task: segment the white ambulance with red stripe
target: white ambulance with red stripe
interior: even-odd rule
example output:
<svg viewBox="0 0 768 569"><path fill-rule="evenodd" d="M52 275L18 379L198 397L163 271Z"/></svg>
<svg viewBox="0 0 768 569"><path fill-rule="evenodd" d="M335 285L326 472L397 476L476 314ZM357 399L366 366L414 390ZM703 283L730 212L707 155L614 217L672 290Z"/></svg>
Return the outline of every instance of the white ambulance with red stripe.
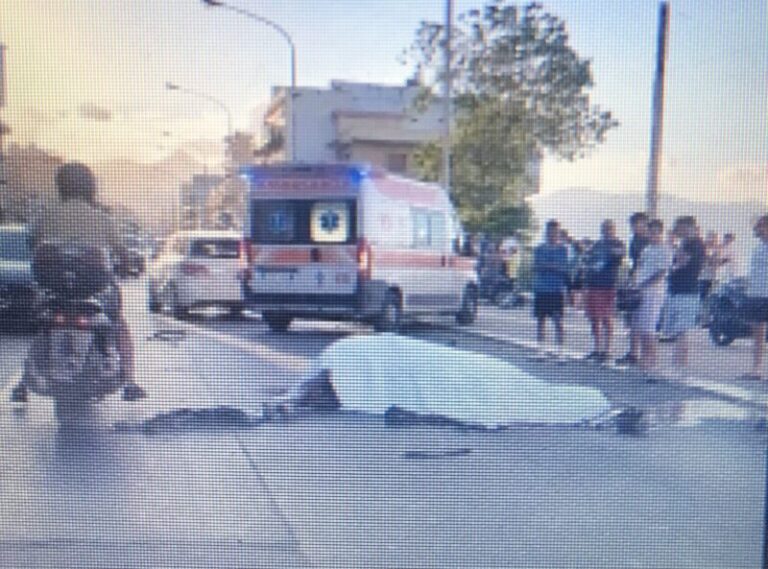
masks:
<svg viewBox="0 0 768 569"><path fill-rule="evenodd" d="M461 326L473 323L477 312L477 284L474 259L459 255L461 226L446 191L438 185L418 182L365 166L341 164L249 166L241 172L250 184L242 256L246 265L243 275L243 292L246 305L262 314L264 321L275 331L285 331L294 318L361 321L372 323L378 331L396 331L404 317L428 314L451 314Z"/></svg>

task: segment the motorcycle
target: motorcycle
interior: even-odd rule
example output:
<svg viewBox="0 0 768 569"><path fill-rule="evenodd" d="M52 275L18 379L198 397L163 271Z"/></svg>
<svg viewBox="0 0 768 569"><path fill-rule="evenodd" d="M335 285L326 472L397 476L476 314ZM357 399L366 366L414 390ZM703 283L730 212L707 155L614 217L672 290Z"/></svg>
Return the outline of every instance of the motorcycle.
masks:
<svg viewBox="0 0 768 569"><path fill-rule="evenodd" d="M526 303L525 297L518 288L517 283L506 274L505 268L502 260L492 259L484 259L478 270L478 288L479 298L503 309L519 308Z"/></svg>
<svg viewBox="0 0 768 569"><path fill-rule="evenodd" d="M38 312L39 330L33 341L25 362L24 382L33 393L54 398L57 418L60 423L75 418L88 406L119 390L124 383L114 322L110 317L105 292L111 286L111 273L104 268L109 260L92 250L86 251L76 248L66 248L62 251L44 250L35 260L32 272L47 295Z"/></svg>
<svg viewBox="0 0 768 569"><path fill-rule="evenodd" d="M742 279L735 279L721 285L718 289L710 294L707 300L706 323L711 341L718 346L727 346L737 339L751 337L752 333L752 328L746 317L745 311L746 293L746 281Z"/></svg>

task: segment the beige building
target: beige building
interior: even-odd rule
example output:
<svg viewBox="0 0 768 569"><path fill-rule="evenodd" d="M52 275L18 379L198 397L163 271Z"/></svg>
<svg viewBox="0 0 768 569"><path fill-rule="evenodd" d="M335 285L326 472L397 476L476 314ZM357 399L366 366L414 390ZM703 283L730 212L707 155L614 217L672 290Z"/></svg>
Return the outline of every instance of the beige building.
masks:
<svg viewBox="0 0 768 569"><path fill-rule="evenodd" d="M293 98L294 108L291 113L289 88L275 86L271 102L263 120L263 144L254 152L257 162L270 163L293 160L301 162L362 162L382 167L393 172L415 177L414 153L423 143L440 141L444 131L442 100L435 100L424 109L417 109L416 101L421 87L410 82L402 86L333 81L328 89L298 87ZM524 193L528 195L538 193L540 157L534 151L527 166L528 187ZM294 115L296 122L295 157L293 153L291 120Z"/></svg>
<svg viewBox="0 0 768 569"><path fill-rule="evenodd" d="M421 113L416 109L414 102L420 88L412 84L395 86L333 81L329 89L296 88L293 113L289 107L288 89L281 87L274 88L272 102L264 117L265 142L256 154L258 160L265 163L293 160L304 162L367 162L402 174L414 174L412 157L415 150L424 143L440 139L443 131L442 111L438 104L433 104ZM291 116L296 118L296 153L292 157Z"/></svg>

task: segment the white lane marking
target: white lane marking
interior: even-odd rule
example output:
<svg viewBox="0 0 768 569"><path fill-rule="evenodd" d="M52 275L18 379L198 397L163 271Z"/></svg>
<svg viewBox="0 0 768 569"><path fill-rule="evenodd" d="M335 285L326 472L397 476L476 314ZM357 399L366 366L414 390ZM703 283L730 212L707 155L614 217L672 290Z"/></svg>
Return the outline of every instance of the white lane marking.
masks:
<svg viewBox="0 0 768 569"><path fill-rule="evenodd" d="M306 372L312 362L311 358L293 355L276 350L254 340L241 338L190 323L177 320L167 316L160 315L158 317L179 327L194 335L205 336L223 344L262 359L271 364L289 371L301 373Z"/></svg>

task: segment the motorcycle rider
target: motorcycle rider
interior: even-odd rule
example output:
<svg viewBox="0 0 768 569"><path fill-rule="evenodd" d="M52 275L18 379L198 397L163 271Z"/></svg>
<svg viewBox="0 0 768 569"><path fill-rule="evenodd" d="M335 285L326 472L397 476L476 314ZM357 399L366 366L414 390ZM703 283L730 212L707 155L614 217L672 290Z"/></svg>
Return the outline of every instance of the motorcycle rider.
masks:
<svg viewBox="0 0 768 569"><path fill-rule="evenodd" d="M114 255L120 256L124 250L117 228L113 220L96 202L96 180L89 167L77 162L70 162L60 166L56 172L55 181L60 199L31 224L33 247L49 241L64 241L97 247L108 247ZM134 380L134 352L132 338L123 314L120 290L114 280L107 289L98 294L107 314L113 322L117 333L117 347L120 357L124 383L123 399L130 402L147 396L144 391ZM26 402L28 398L28 388L23 377L10 396L14 402Z"/></svg>

